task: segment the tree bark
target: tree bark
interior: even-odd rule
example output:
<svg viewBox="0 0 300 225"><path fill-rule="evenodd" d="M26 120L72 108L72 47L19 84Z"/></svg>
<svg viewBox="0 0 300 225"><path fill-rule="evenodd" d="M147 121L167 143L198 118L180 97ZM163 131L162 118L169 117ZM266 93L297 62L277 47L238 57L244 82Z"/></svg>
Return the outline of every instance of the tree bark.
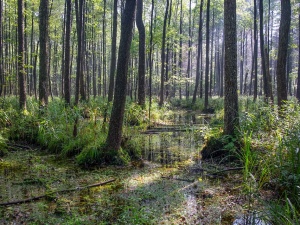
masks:
<svg viewBox="0 0 300 225"><path fill-rule="evenodd" d="M150 33L149 54L149 122L151 118L151 114L152 98L152 82L153 60L153 26L154 8L154 0L152 0L151 16L150 21Z"/></svg>
<svg viewBox="0 0 300 225"><path fill-rule="evenodd" d="M83 101L84 99L85 101L85 97L83 89L83 62L83 35L83 10L84 0L75 0L76 21L77 37L77 60L76 78L75 97L75 104L76 106L79 102L79 95Z"/></svg>
<svg viewBox="0 0 300 225"><path fill-rule="evenodd" d="M277 91L278 103L279 107L282 107L284 103L287 99L287 89L286 68L287 61L288 43L289 35L291 19L291 7L290 0L282 0L281 3L281 16L279 32L279 44L278 48L277 69Z"/></svg>
<svg viewBox="0 0 300 225"><path fill-rule="evenodd" d="M113 19L112 38L111 55L110 74L109 86L108 95L108 102L111 102L113 99L113 95L115 83L115 79L116 63L116 49L117 31L117 18L118 14L117 7L118 0L114 0L113 13Z"/></svg>
<svg viewBox="0 0 300 225"><path fill-rule="evenodd" d="M182 54L183 48L183 36L182 38L183 32L183 4L182 0L181 0L180 7L180 23L179 30L180 34L179 49L179 80L181 80L182 76L182 65L183 59L182 55L184 54ZM182 99L181 84L179 84L179 94L180 100Z"/></svg>
<svg viewBox="0 0 300 225"><path fill-rule="evenodd" d="M66 0L66 33L65 38L66 36L65 43L65 50L64 71L64 95L66 103L69 104L71 103L71 99L70 80L70 45L71 25L71 12L72 4L71 0Z"/></svg>
<svg viewBox="0 0 300 225"><path fill-rule="evenodd" d="M254 37L254 82L253 80L254 84L254 100L255 102L257 98L258 84L257 67L258 49L257 30L257 11L256 0L254 0L254 35L253 33Z"/></svg>
<svg viewBox="0 0 300 225"><path fill-rule="evenodd" d="M24 62L24 1L22 0L18 0L18 68L19 88L19 103L20 109L26 110L26 78Z"/></svg>
<svg viewBox="0 0 300 225"><path fill-rule="evenodd" d="M0 1L0 96L2 96L4 83L4 79L3 66L4 62L3 57L3 31L2 27L3 15L2 17L3 13L3 1Z"/></svg>
<svg viewBox="0 0 300 225"><path fill-rule="evenodd" d="M236 25L236 0L224 0L224 24L225 46L225 88L224 111L224 133L227 135L234 135L235 131L239 125L238 114L238 105L237 82L237 48Z"/></svg>
<svg viewBox="0 0 300 225"><path fill-rule="evenodd" d="M119 48L117 68L116 81L116 85L114 93L114 98L112 112L111 114L108 135L106 142L107 146L107 150L115 152L119 150L121 145L122 133L122 128L124 116L126 97L127 75L128 71L128 67L130 56L130 49L132 38L132 32L134 21L134 15L136 3L136 0L126 0L126 3L121 24L121 36ZM108 160L113 160L112 158Z"/></svg>
<svg viewBox="0 0 300 225"><path fill-rule="evenodd" d="M162 38L162 42L161 59L161 74L160 91L160 97L159 106L162 106L164 102L164 91L165 71L165 48L166 36L167 20L168 16L169 0L167 0L167 1L164 18L163 31Z"/></svg>
<svg viewBox="0 0 300 225"><path fill-rule="evenodd" d="M139 33L139 57L138 76L138 104L143 107L145 106L145 29L143 21L143 0L137 0L137 5L136 22Z"/></svg>
<svg viewBox="0 0 300 225"><path fill-rule="evenodd" d="M259 0L259 7L260 25L260 42L261 54L261 58L262 62L261 63L262 67L263 79L263 84L265 99L271 98L270 94L268 76L267 77L266 60L264 39L263 26L263 0Z"/></svg>
<svg viewBox="0 0 300 225"><path fill-rule="evenodd" d="M40 66L39 73L40 71L39 78L39 100L41 105L43 106L48 104L49 88L49 79L48 75L49 65L48 67L49 59L49 0L41 0L40 4L39 15L39 19L40 41L40 55L39 59L40 61L39 68Z"/></svg>
<svg viewBox="0 0 300 225"><path fill-rule="evenodd" d="M196 75L195 89L194 90L192 104L195 104L196 100L197 92L199 86L200 76L200 69L201 71L200 62L200 57L202 58L202 23L203 4L203 0L201 0L200 7L199 21L198 36L198 41L197 58Z"/></svg>
<svg viewBox="0 0 300 225"><path fill-rule="evenodd" d="M205 75L205 96L204 109L207 110L208 108L208 101L209 77L209 29L210 11L210 0L207 0L207 7L206 24L206 58Z"/></svg>
<svg viewBox="0 0 300 225"><path fill-rule="evenodd" d="M297 85L297 92L296 96L299 102L300 100L300 15L299 13L298 22L298 44L299 42L298 47L298 70Z"/></svg>
<svg viewBox="0 0 300 225"><path fill-rule="evenodd" d="M103 73L102 71L103 77L103 96L105 97L107 93L106 88L106 69L106 7L107 3L106 0L103 0L103 5L104 3L103 10L102 27L102 55L103 53L102 60L102 67Z"/></svg>

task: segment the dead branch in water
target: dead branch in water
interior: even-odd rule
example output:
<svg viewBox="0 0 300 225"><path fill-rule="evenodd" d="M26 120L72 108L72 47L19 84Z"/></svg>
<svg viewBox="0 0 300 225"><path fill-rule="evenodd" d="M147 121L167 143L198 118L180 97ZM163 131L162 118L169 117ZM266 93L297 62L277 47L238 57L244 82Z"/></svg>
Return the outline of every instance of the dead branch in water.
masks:
<svg viewBox="0 0 300 225"><path fill-rule="evenodd" d="M104 182L98 183L97 183L81 187L77 187L69 189L65 189L51 192L43 195L33 197L21 200L12 201L10 202L0 203L0 206L6 206L10 205L19 204L30 202L44 198L52 194L63 193L71 192L85 189L100 186L102 186L115 181L117 179L112 179Z"/></svg>

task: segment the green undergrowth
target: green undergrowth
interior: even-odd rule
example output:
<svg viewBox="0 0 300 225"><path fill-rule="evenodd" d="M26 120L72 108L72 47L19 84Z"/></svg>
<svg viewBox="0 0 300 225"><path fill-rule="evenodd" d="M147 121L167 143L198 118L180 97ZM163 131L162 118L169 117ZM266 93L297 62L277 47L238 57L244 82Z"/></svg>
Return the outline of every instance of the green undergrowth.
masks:
<svg viewBox="0 0 300 225"><path fill-rule="evenodd" d="M216 116L210 123L211 127L205 138L206 139L203 151L204 158L221 157L221 161L229 161L225 159L231 158L232 154L236 156L235 159L238 164L243 167L243 187L246 195L249 200L249 209L255 198L260 197L260 192L264 190L269 190L273 192L273 202L267 204L271 215L268 220L275 224L300 224L300 210L300 131L300 104L295 100L291 100L286 103L283 109L279 110L276 105L268 104L259 99L255 103L248 98L240 98L239 102L240 116L240 127L236 137L224 136L222 131L223 123L223 110L216 112Z"/></svg>
<svg viewBox="0 0 300 225"><path fill-rule="evenodd" d="M18 101L16 97L0 98L1 109L0 110L0 125L1 129L0 138L0 145L1 149L0 156L5 154L7 150L6 141L15 142L22 142L26 144L35 144L52 153L66 157L75 157L78 163L85 166L100 164L127 164L131 159L135 160L140 158L141 150L140 143L132 143L131 136L144 129L150 124L149 121L161 121L165 120L169 110L168 106L159 108L157 102L153 101L151 111L151 118L149 118L148 110L149 102L144 109L136 103L128 100L126 104L123 133L122 148L117 153L106 148L105 142L109 125L109 121L112 105L107 103L106 99L100 98L92 99L87 102L81 102L78 106L74 107L66 106L63 100L56 98L46 107L40 107L37 101L32 98L28 98L27 103L27 109L23 111L18 110ZM105 115L107 122L102 122Z"/></svg>

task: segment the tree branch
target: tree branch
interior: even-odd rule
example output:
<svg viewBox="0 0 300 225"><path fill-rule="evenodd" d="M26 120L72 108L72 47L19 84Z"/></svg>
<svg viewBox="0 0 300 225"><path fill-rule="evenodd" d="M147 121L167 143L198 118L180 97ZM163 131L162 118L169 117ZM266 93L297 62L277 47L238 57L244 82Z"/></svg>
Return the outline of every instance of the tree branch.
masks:
<svg viewBox="0 0 300 225"><path fill-rule="evenodd" d="M63 193L71 192L85 189L100 186L102 186L115 181L117 179L112 179L104 182L98 183L97 183L81 187L72 188L70 189L66 189L55 191L42 195L29 198L21 200L17 200L9 202L1 203L0 202L0 206L6 206L10 205L19 204L30 202L41 199L42 198L46 197L52 194Z"/></svg>

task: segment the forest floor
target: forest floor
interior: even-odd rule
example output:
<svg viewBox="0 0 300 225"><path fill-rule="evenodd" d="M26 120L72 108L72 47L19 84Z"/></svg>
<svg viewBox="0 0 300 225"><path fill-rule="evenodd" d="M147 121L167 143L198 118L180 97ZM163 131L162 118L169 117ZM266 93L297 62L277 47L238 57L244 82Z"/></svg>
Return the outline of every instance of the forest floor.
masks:
<svg viewBox="0 0 300 225"><path fill-rule="evenodd" d="M39 200L26 203L4 206L0 206L0 224L209 224L246 224L244 219L237 219L254 211L258 212L263 211L263 202L273 197L271 191L252 191L246 194L243 188L243 183L242 171L238 170L227 171L213 175L214 171L228 170L228 167L206 162L197 163L190 159L171 166L163 165L146 161L137 164L133 163L125 167L110 166L101 168L94 168L89 170L80 168L72 159L63 159L45 152L38 148L21 149L9 152L7 156L0 158L0 203L24 199L45 194L47 196ZM85 186L105 181L116 178L116 181L102 186L62 193L54 191Z"/></svg>

